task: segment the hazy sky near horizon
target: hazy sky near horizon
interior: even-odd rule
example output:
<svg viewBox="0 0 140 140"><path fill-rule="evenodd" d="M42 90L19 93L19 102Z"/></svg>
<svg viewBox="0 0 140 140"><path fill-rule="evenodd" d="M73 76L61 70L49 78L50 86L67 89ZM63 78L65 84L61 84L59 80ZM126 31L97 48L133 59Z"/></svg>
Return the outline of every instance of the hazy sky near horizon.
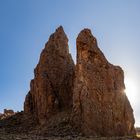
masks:
<svg viewBox="0 0 140 140"><path fill-rule="evenodd" d="M68 0L0 0L0 112L2 112L4 108L14 109L15 111L23 109L23 105L24 99L29 90L30 81L33 77L33 70L38 62L41 51L43 48L49 37L59 25L62 25L69 39L70 52L75 60L76 50L76 38L79 32L84 28L90 28L95 37L97 38L99 47L104 53L108 60L115 65L119 65L123 68L125 75L126 89L128 97L133 108L136 121L136 126L140 125L140 92L139 94L140 86L139 87L140 79L140 11L140 0Z"/></svg>

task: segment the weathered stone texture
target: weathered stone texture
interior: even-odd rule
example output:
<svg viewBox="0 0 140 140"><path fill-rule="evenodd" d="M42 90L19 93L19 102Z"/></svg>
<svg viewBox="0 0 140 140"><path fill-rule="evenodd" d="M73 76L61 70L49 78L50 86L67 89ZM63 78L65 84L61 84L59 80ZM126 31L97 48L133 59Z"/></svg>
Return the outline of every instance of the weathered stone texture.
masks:
<svg viewBox="0 0 140 140"><path fill-rule="evenodd" d="M4 109L3 113L0 113L0 120L2 120L10 117L11 116L15 115L16 114L13 110L9 109Z"/></svg>
<svg viewBox="0 0 140 140"><path fill-rule="evenodd" d="M76 69L68 49L68 40L66 35L64 32L62 27L59 27L54 34L51 35L48 42L46 44L44 49L41 54L39 62L37 66L34 71L35 77L30 84L30 90L26 97L24 108L24 112L26 116L31 116L39 122L39 124L45 124L49 132L49 126L53 128L57 126L62 126L62 123L64 129L72 124L73 128L71 126L70 128L76 131L85 135L100 136L114 136L135 135L134 122L133 111L125 93L124 76L123 70L119 66L115 66L109 63L102 52L98 47L96 38L94 37L89 29L85 29L81 31L77 38L76 42L77 48L77 60ZM59 115L59 122L53 118L58 118ZM72 122L73 123L69 124L70 117Z"/></svg>
<svg viewBox="0 0 140 140"><path fill-rule="evenodd" d="M76 42L77 46L77 55L76 76L74 85L73 106L72 121L74 126L86 135L103 136L110 136L131 135L135 134L134 123L133 111L128 100L126 95L124 91L125 87L124 82L124 75L123 71L119 66L115 66L109 63L101 51L98 47L96 39L92 34L89 29L85 29L80 32L77 38Z"/></svg>
<svg viewBox="0 0 140 140"><path fill-rule="evenodd" d="M37 118L37 119L40 123L44 123L50 116L64 110L68 110L71 109L72 105L72 92L73 86L74 70L75 66L68 49L68 39L62 27L60 26L56 31L56 32L51 35L48 42L46 44L44 49L41 54L39 62L37 66L34 71L35 75L35 77L31 82L30 86L30 90L26 97L24 108L24 112L28 115L32 115Z"/></svg>

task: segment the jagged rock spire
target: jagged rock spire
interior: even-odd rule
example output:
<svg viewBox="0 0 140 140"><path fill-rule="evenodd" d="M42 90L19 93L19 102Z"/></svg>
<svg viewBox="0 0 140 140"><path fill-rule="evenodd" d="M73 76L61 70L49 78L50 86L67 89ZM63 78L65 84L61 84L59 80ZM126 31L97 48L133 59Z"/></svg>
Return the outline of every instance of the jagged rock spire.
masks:
<svg viewBox="0 0 140 140"><path fill-rule="evenodd" d="M34 71L35 75L34 79L31 81L29 94L27 94L24 106L24 112L28 115L32 115L41 123L43 123L54 114L66 109L67 110L71 108L72 104L72 93L73 85L74 67L75 67L72 59L68 49L68 40L62 26L58 27L55 32L50 36L49 40L46 44L41 54L39 62Z"/></svg>
<svg viewBox="0 0 140 140"><path fill-rule="evenodd" d="M77 57L76 72L76 76L74 85L73 102L73 106L72 121L74 126L81 132L86 135L103 136L112 136L131 135L135 135L134 122L133 111L127 97L124 92L125 87L124 82L124 76L123 71L120 67L110 64L106 59L104 55L98 47L97 42L95 38L89 29L83 29L79 34L76 41L77 47Z"/></svg>
<svg viewBox="0 0 140 140"><path fill-rule="evenodd" d="M124 75L123 71L119 66L115 66L109 63L100 49L99 49L96 38L94 37L89 29L85 29L80 32L78 36L76 41L77 49L77 60L76 69L68 49L68 39L61 25L50 37L43 50L41 54L39 62L36 67L34 71L35 76L33 80L31 80L29 93L27 94L24 106L24 112L27 116L30 115L36 119L41 124L45 122L49 125L49 119L55 123L52 124L56 124L55 119L51 120L52 116L56 115L57 116L61 115L58 121L66 123L63 119L63 115L60 113L70 110L71 115L66 115L68 124L70 119L72 125L71 129L77 130L85 135L102 136L114 136L135 135L133 111L130 104L124 91L125 87L124 82ZM56 128L54 126L50 128Z"/></svg>

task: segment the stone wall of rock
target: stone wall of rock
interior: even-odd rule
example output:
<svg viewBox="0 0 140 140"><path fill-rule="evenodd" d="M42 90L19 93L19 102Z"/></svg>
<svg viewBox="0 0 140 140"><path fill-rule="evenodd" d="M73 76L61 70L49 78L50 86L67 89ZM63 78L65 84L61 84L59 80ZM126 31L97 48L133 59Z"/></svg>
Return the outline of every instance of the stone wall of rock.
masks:
<svg viewBox="0 0 140 140"><path fill-rule="evenodd" d="M131 135L135 135L134 122L133 111L128 100L126 95L124 91L125 87L124 82L124 75L123 71L119 66L115 66L109 63L102 52L98 47L96 38L94 37L89 29L83 29L80 33L77 38L76 42L77 48L77 55L76 76L74 85L73 106L72 121L74 126L80 131L86 135L103 136L112 136Z"/></svg>
<svg viewBox="0 0 140 140"><path fill-rule="evenodd" d="M31 79L30 88L30 90L26 97L26 99L24 105L24 111L26 115L33 115L41 124L43 123L49 118L53 115L61 111L71 109L72 105L72 96L73 82L75 66L68 49L68 39L62 27L60 26L50 37L48 42L46 44L41 54L39 62L34 71L35 77L32 81Z"/></svg>

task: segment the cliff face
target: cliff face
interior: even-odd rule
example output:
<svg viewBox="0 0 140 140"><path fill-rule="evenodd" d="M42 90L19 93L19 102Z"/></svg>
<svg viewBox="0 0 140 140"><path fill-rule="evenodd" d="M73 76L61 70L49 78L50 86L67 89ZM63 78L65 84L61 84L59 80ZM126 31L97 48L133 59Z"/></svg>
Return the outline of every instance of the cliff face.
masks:
<svg viewBox="0 0 140 140"><path fill-rule="evenodd" d="M68 39L62 27L60 26L56 31L56 32L51 35L48 42L46 44L44 49L41 54L39 62L34 71L35 77L31 82L30 85L30 90L26 97L25 103L24 106L24 111L26 115L32 115L40 122L38 123L43 123L54 114L64 110L69 110L72 106L72 95L74 72L75 65L74 64L68 49Z"/></svg>
<svg viewBox="0 0 140 140"><path fill-rule="evenodd" d="M89 29L85 29L80 32L77 38L76 45L77 43L77 55L76 76L74 85L73 106L72 120L75 127L76 127L86 135L109 136L131 135L135 134L134 123L133 111L127 98L124 92L125 87L124 82L124 75L123 71L119 66L115 66L109 63L101 51L98 47L96 39L92 34Z"/></svg>
<svg viewBox="0 0 140 140"><path fill-rule="evenodd" d="M59 27L54 34L51 35L48 42L46 44L44 49L41 54L39 62L37 66L34 71L35 77L31 82L30 86L30 90L26 97L24 105L24 111L25 115L31 116L37 120L41 124L47 122L49 127L48 119L51 119L53 115L61 116L63 119L62 111L72 111L71 116L69 113L68 121L70 117L72 126L85 135L102 136L112 136L131 135L135 135L134 122L133 111L127 97L124 92L125 87L124 82L124 75L123 71L119 66L115 66L109 63L102 52L98 47L97 42L95 38L89 29L85 29L81 31L77 38L76 42L77 48L77 60L76 69L68 49L68 40L66 35L64 32L62 27ZM52 119L53 121L58 120L56 119Z"/></svg>

